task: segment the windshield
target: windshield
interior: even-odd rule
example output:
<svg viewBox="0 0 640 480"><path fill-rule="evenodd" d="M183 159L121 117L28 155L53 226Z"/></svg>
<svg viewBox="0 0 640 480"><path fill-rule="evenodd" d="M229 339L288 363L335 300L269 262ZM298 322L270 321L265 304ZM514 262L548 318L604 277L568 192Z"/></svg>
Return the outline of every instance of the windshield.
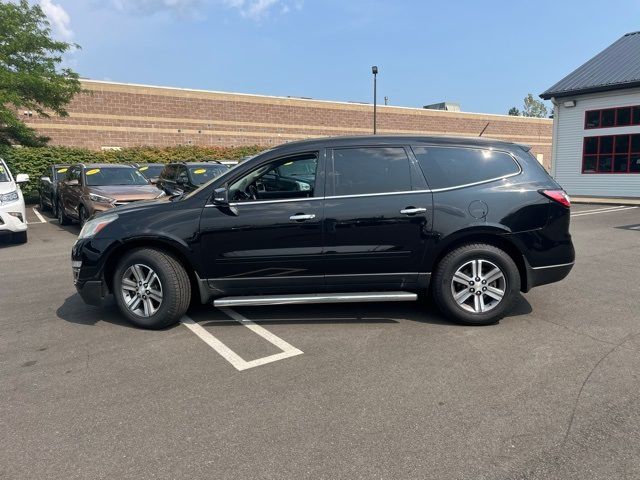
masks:
<svg viewBox="0 0 640 480"><path fill-rule="evenodd" d="M189 166L189 173L194 184L197 185L201 185L217 177L229 169L224 165L218 164L211 164L213 165Z"/></svg>
<svg viewBox="0 0 640 480"><path fill-rule="evenodd" d="M129 185L147 185L148 181L138 170L132 167L108 167L104 168L89 168L85 171L86 183L89 186Z"/></svg>
<svg viewBox="0 0 640 480"><path fill-rule="evenodd" d="M146 165L140 167L139 170L147 179L150 179L159 177L165 165Z"/></svg>
<svg viewBox="0 0 640 480"><path fill-rule="evenodd" d="M68 169L68 166L59 166L55 168L54 169L54 178L53 180L55 181L62 177L65 177Z"/></svg>
<svg viewBox="0 0 640 480"><path fill-rule="evenodd" d="M10 182L11 180L9 175L8 170L4 162L0 161L0 182Z"/></svg>
<svg viewBox="0 0 640 480"><path fill-rule="evenodd" d="M202 184L195 190L182 197L175 197L181 199L186 199L191 198L196 195L204 188L206 189L209 184L213 182L216 178L211 178L206 183ZM226 177L228 177L229 173L232 172L242 166L244 161L240 161L239 163L224 171L223 174ZM250 158L253 158L257 157L272 151L272 149L269 149L254 156ZM230 174L233 175L233 173Z"/></svg>

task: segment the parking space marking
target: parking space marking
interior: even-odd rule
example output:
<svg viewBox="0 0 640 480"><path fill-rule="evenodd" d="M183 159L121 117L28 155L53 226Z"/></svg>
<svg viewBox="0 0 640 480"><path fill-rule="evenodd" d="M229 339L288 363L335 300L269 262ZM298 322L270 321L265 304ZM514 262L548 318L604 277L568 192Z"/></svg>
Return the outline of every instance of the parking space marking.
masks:
<svg viewBox="0 0 640 480"><path fill-rule="evenodd" d="M277 347L283 352L249 361L246 361L203 327L187 316L182 317L181 323L188 328L239 371L245 370L277 361L302 354L302 351L294 347L287 342L228 307L219 309L228 316Z"/></svg>
<svg viewBox="0 0 640 480"><path fill-rule="evenodd" d="M40 223L47 223L46 219L45 219L35 207L32 208L32 209L37 218L38 218L39 222L27 222L27 224Z"/></svg>
<svg viewBox="0 0 640 480"><path fill-rule="evenodd" d="M596 214L605 213L614 213L639 208L636 206L632 206L628 207L620 206L620 207L601 209L590 211L582 212L574 214L571 214L571 217L576 217Z"/></svg>
<svg viewBox="0 0 640 480"><path fill-rule="evenodd" d="M585 210L579 210L575 212L575 214L586 213L594 212L599 211L603 211L622 208L625 206L623 205L613 205L615 206L610 206Z"/></svg>

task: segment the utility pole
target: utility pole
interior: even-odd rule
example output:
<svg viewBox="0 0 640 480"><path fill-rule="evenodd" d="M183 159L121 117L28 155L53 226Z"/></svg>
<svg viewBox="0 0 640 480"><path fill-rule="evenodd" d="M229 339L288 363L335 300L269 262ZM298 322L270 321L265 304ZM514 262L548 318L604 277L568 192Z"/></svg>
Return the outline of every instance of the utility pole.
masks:
<svg viewBox="0 0 640 480"><path fill-rule="evenodd" d="M377 82L378 66L372 66L372 73L374 77L373 88L374 101L373 120L373 134L376 135L377 129L377 92Z"/></svg>

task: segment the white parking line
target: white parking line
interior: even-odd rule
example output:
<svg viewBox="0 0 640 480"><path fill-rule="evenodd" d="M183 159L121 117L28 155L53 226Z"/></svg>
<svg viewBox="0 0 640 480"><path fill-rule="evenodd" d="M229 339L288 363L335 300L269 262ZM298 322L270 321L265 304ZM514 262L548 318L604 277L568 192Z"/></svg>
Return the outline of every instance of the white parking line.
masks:
<svg viewBox="0 0 640 480"><path fill-rule="evenodd" d="M574 214L588 213L593 212L611 210L622 208L624 208L624 205L619 205L615 206L611 206L586 210L578 211L577 210Z"/></svg>
<svg viewBox="0 0 640 480"><path fill-rule="evenodd" d="M42 216L38 210L34 207L32 209L37 218L38 218L40 222L38 223L47 223L46 219ZM36 223L34 222L27 222L30 223Z"/></svg>
<svg viewBox="0 0 640 480"><path fill-rule="evenodd" d="M636 209L639 207L633 206L629 207L618 207L614 209L604 209L592 211L585 212L581 212L576 214L572 214L571 217L576 217L596 214L605 213L616 213L622 211L630 210L632 209Z"/></svg>
<svg viewBox="0 0 640 480"><path fill-rule="evenodd" d="M277 336L243 316L229 308L221 308L220 310L230 317L282 350L283 352L249 361L246 361L217 338L197 323L187 316L182 317L181 323L188 328L232 365L237 370L241 371L263 365L304 353Z"/></svg>

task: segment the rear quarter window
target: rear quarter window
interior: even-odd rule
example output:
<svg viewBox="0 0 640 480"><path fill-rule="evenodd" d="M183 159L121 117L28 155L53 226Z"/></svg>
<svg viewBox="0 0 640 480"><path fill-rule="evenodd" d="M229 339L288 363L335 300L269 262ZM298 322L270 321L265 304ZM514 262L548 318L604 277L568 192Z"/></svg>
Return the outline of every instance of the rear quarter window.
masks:
<svg viewBox="0 0 640 480"><path fill-rule="evenodd" d="M428 182L430 189L439 189L457 187L491 180L519 173L520 169L515 160L507 153L485 149L449 147L414 147L412 149Z"/></svg>

